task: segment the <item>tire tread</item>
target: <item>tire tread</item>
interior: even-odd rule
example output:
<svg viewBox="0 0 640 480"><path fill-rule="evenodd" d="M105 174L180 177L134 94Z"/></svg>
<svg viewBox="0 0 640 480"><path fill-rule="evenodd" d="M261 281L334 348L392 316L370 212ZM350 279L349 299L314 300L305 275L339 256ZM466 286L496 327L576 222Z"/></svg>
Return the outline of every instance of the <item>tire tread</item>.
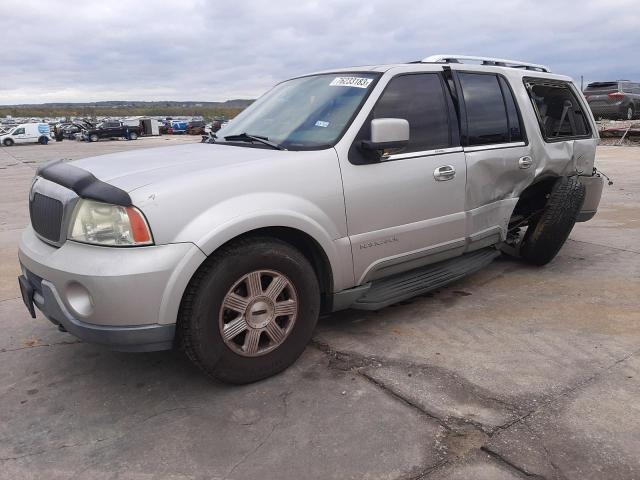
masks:
<svg viewBox="0 0 640 480"><path fill-rule="evenodd" d="M565 242L572 230L585 198L585 187L579 180L577 176L559 178L554 185L542 214L538 220L528 229L522 242L520 253L521 257L528 262L540 266L549 263L557 254Z"/></svg>
<svg viewBox="0 0 640 480"><path fill-rule="evenodd" d="M222 261L228 256L249 255L253 252L260 251L264 252L265 245L269 248L277 248L279 252L290 252L289 257L298 262L305 262L312 273L312 268L305 257L288 243L273 237L264 237L252 236L238 239L233 242L223 246L207 258L194 275L183 296L178 316L176 344L186 355L189 360L207 376L212 379L229 383L242 384L256 381L285 369L290 363L273 362L269 365L265 365L265 370L274 370L271 374L265 375L257 371L248 374L245 370L242 374L230 371L220 360L214 365L204 362L198 351L199 341L202 337L200 323L192 320L197 314L196 304L197 298L201 293L202 284L207 278L218 270ZM316 282L315 287L317 291L319 302L319 288Z"/></svg>

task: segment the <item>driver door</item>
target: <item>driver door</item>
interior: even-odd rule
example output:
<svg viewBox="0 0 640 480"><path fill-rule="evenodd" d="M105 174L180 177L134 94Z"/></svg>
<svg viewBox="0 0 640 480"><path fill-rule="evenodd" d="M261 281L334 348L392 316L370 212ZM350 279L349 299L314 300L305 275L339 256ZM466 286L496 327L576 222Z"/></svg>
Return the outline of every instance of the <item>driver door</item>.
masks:
<svg viewBox="0 0 640 480"><path fill-rule="evenodd" d="M400 74L389 81L349 151L349 158L341 160L348 230L351 242L356 285L372 280L415 268L461 254L465 246L465 198L466 170L465 155L460 145L457 117L441 72ZM359 145L361 141L370 137L370 121L375 118L404 118L410 125L410 142L402 151L389 153L376 161L363 161L360 155Z"/></svg>
<svg viewBox="0 0 640 480"><path fill-rule="evenodd" d="M18 128L13 132L12 137L12 138L16 144L21 143L25 143L27 140L27 136L25 132L25 128Z"/></svg>

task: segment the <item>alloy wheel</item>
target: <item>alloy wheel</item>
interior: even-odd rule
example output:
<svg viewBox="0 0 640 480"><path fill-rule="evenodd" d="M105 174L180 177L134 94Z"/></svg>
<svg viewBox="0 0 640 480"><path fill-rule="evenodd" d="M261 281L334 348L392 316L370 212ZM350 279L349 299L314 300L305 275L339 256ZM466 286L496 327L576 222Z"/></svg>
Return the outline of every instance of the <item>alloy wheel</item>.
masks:
<svg viewBox="0 0 640 480"><path fill-rule="evenodd" d="M263 355L279 347L291 332L296 320L298 308L298 299L294 285L284 274L270 270L257 270L243 276L230 288L223 300L219 315L219 329L224 342L232 351L243 356L252 357Z"/></svg>

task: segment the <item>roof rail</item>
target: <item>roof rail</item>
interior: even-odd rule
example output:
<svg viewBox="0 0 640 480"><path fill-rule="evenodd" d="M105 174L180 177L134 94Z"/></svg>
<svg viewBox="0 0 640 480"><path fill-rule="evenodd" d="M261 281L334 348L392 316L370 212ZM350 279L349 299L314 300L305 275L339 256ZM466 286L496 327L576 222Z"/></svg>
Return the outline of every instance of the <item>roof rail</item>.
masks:
<svg viewBox="0 0 640 480"><path fill-rule="evenodd" d="M432 55L421 60L421 63L465 63L460 61L481 62L482 65L499 66L503 67L520 68L542 72L550 73L550 69L543 65L536 64L512 60L488 57L442 54L437 55Z"/></svg>

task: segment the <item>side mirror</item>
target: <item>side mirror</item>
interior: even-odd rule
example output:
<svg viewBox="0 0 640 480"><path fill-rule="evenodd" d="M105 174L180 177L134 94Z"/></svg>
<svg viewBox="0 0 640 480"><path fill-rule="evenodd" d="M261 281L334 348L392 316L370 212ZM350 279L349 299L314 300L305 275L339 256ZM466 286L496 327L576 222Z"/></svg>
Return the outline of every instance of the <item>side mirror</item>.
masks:
<svg viewBox="0 0 640 480"><path fill-rule="evenodd" d="M409 122L405 119L393 118L379 118L371 121L371 140L363 140L361 144L362 148L366 150L375 150L398 149L405 147L408 143L410 136Z"/></svg>

